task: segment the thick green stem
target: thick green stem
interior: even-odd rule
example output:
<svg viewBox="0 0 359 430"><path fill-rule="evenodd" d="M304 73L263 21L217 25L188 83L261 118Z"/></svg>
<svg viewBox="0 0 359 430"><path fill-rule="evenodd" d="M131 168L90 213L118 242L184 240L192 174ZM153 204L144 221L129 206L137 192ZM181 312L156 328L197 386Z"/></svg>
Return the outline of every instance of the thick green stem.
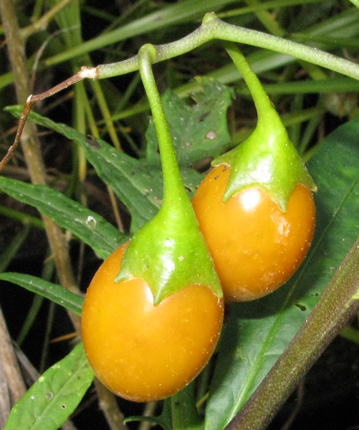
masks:
<svg viewBox="0 0 359 430"><path fill-rule="evenodd" d="M315 191L316 187L295 148L290 141L286 130L277 112L268 97L259 79L251 69L247 61L240 51L237 45L232 42L224 42L224 46L244 79L252 95L257 110L258 120L256 128L246 141L232 150L214 160L212 164L217 165L223 163L228 164L231 168L229 180L224 196L224 202L242 189L253 186L259 186L265 189L271 197L280 207L282 211L286 211L289 200L298 184L302 184Z"/></svg>
<svg viewBox="0 0 359 430"><path fill-rule="evenodd" d="M226 49L232 60L240 72L250 91L257 110L258 120L258 125L262 125L268 128L269 127L278 134L283 132L285 129L282 122L279 117L263 87L256 74L251 69L247 61L236 45L231 42L224 42L224 46Z"/></svg>
<svg viewBox="0 0 359 430"><path fill-rule="evenodd" d="M164 189L163 205L172 204L182 198L187 198L181 177L180 171L177 160L164 110L159 92L155 80L152 69L152 64L155 60L156 56L156 51L153 45L146 44L139 50L139 65L141 77L144 85L151 109L156 130L159 144L162 168L163 173Z"/></svg>
<svg viewBox="0 0 359 430"><path fill-rule="evenodd" d="M196 284L209 286L218 297L222 297L223 293L211 258L203 237L200 233L197 220L190 200L184 187L177 161L176 154L161 99L152 70L152 64L156 57L156 50L154 45L143 45L139 52L139 67L141 76L151 108L156 129L160 152L163 173L164 191L163 203L160 210L156 216L135 234L124 254L120 272L116 278L117 282L137 277L144 279L151 289L155 305L159 304L162 300L187 286Z"/></svg>
<svg viewBox="0 0 359 430"><path fill-rule="evenodd" d="M321 298L308 319L289 346L240 412L225 429L227 430L264 430L302 378L345 324L353 318L359 309L359 237L355 242Z"/></svg>

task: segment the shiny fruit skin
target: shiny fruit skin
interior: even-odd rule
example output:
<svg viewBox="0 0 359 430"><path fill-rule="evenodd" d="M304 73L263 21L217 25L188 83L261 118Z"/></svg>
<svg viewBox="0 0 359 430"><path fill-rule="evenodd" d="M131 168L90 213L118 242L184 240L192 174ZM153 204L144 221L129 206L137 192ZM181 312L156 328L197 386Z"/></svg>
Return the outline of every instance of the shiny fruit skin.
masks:
<svg viewBox="0 0 359 430"><path fill-rule="evenodd" d="M150 401L162 399L175 393L191 382L208 362L217 344L223 321L223 299L219 299L208 286L191 285L161 301L157 306L153 305L152 292L144 280L136 279L115 283L114 278L118 273L126 243L107 258L97 271L87 291L82 314L82 336L86 354L97 376L107 388L117 395L132 401Z"/></svg>
<svg viewBox="0 0 359 430"><path fill-rule="evenodd" d="M287 281L299 267L308 251L313 237L315 225L315 207L312 191L301 184L297 185L288 203L287 211L283 213L279 207L269 196L265 190L257 186L244 189L233 195L224 204L223 196L227 186L230 170L229 165L221 164L213 169L206 177L198 188L192 202L199 224L215 264L216 269L222 284L225 299L229 301L250 301L261 297L270 293Z"/></svg>

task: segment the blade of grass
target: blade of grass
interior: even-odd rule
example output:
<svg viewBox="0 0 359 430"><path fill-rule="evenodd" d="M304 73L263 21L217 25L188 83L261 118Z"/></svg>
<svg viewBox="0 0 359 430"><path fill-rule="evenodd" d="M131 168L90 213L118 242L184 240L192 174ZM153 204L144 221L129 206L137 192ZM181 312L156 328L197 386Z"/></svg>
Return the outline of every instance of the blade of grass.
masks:
<svg viewBox="0 0 359 430"><path fill-rule="evenodd" d="M40 309L43 302L43 297L39 295L35 295L29 310L28 311L24 322L17 337L16 341L19 346L23 343L33 324L38 315ZM46 259L45 265L44 265L41 278L49 281L53 275L55 268L53 259ZM48 330L48 326L46 326L46 330Z"/></svg>
<svg viewBox="0 0 359 430"><path fill-rule="evenodd" d="M25 225L16 235L12 240L10 244L6 249L1 255L0 262L0 272L4 272L13 259L20 249L25 241L28 235L30 230L29 225Z"/></svg>
<svg viewBox="0 0 359 430"><path fill-rule="evenodd" d="M29 275L18 273L6 272L8 273L0 273L0 280L1 280L13 283L42 296L49 299L77 315L81 316L82 305L84 298L67 290L60 285L52 283L36 277Z"/></svg>

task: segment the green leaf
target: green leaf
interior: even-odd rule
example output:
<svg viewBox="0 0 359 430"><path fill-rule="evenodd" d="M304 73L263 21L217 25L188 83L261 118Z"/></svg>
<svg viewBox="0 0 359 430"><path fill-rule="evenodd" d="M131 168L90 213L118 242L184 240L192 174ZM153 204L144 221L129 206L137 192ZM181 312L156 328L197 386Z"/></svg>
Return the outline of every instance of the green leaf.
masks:
<svg viewBox="0 0 359 430"><path fill-rule="evenodd" d="M7 272L9 273L0 273L0 280L11 282L37 294L51 300L78 315L81 316L82 307L84 299L80 296L69 291L60 285L49 282L37 277L25 274Z"/></svg>
<svg viewBox="0 0 359 430"><path fill-rule="evenodd" d="M128 208L132 216L131 232L135 232L157 214L162 202L163 188L162 173L159 161L154 154L149 160L138 160L117 150L103 140L83 135L67 125L56 123L47 118L31 111L28 120L42 126L50 129L81 145L89 162L93 165L100 178L107 184L111 186L116 195ZM208 86L208 91L212 96L201 94L197 96L198 103L204 104L203 109L198 105L192 114L189 107L178 99L179 104L183 104L182 109L186 119L186 129L188 129L188 120L193 127L188 132L200 140L198 145L187 146L189 135L185 134L183 139L178 133L179 150L183 163L187 163L182 166L181 173L185 187L191 194L199 184L202 178L196 171L187 167L192 162L212 153L215 149L220 152L229 141L229 136L225 124L225 113L230 101L230 92L214 81L210 80ZM173 119L178 115L177 109L179 105L170 102L166 114ZM12 106L5 109L16 117L20 118L22 111L22 106ZM183 131L183 123L177 117L177 122L172 125L178 127L180 122L180 132ZM220 91L224 92L225 96L222 102ZM218 121L218 109L221 115L221 121ZM216 108L215 113L209 110ZM221 125L214 126L214 122ZM208 118L204 116L209 112Z"/></svg>
<svg viewBox="0 0 359 430"><path fill-rule="evenodd" d="M78 344L70 354L47 370L19 401L13 408L6 424L4 430L18 430L22 429L31 430L57 430L68 418L78 405L93 380L94 375L93 371L88 362L84 352L82 344Z"/></svg>
<svg viewBox="0 0 359 430"><path fill-rule="evenodd" d="M315 237L310 251L302 266L290 281L274 293L262 299L252 302L234 304L221 341L219 354L206 412L205 430L222 430L240 409L263 379L303 324L352 244L358 233L357 213L359 205L359 148L357 141L359 126L359 119L356 119L339 128L325 140L318 151L308 164L308 168L318 187L318 192L315 196L317 212L317 223Z"/></svg>
<svg viewBox="0 0 359 430"><path fill-rule="evenodd" d="M105 258L127 240L127 237L99 215L67 197L58 191L44 185L33 185L20 181L4 177L0 177L0 189L17 200L35 207L42 213L46 215L56 222L60 226L69 230L86 243L101 257Z"/></svg>
<svg viewBox="0 0 359 430"><path fill-rule="evenodd" d="M94 138L90 136L86 137L72 128L64 124L56 123L38 114L31 112L28 118L28 120L57 132L63 135L69 139L81 145L89 162L94 166L98 175L106 184L110 185L117 196L129 209L132 217L131 230L136 231L157 213L161 203L163 188L161 170L157 167L151 167L144 164L144 162L133 158L117 150L102 140ZM23 109L17 105L6 109L11 112L14 116L19 117Z"/></svg>
<svg viewBox="0 0 359 430"><path fill-rule="evenodd" d="M81 134L77 140L83 148L87 159L94 166L99 177L106 183L110 185L117 196L130 210L132 219L131 224L131 232L136 231L153 217L158 211L161 203L163 191L162 175L160 169L147 166L143 162L118 151L102 140L86 139Z"/></svg>
<svg viewBox="0 0 359 430"><path fill-rule="evenodd" d="M192 98L195 103L190 105L177 96L173 91L167 90L163 97L163 103L167 121L168 121L173 142L176 150L178 162L180 166L187 166L191 165L197 161L207 157L216 157L229 147L231 140L228 130L227 123L227 110L231 102L232 94L232 90L224 85L210 78L197 78L197 82L201 85L202 91L193 94ZM148 143L147 152L147 159L150 164L159 165L158 143L155 128L152 120L146 134Z"/></svg>

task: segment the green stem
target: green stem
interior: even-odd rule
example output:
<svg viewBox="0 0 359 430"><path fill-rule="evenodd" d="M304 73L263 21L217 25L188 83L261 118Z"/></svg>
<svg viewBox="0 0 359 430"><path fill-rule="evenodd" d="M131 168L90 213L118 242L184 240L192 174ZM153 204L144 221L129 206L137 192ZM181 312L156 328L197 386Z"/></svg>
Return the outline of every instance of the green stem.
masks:
<svg viewBox="0 0 359 430"><path fill-rule="evenodd" d="M224 42L224 46L234 63L240 72L250 91L257 110L258 120L258 125L262 125L266 127L267 130L269 127L278 133L284 131L284 126L263 87L256 74L251 69L247 61L236 45L230 42Z"/></svg>
<svg viewBox="0 0 359 430"><path fill-rule="evenodd" d="M298 184L302 184L313 190L317 189L290 139L281 119L269 99L261 83L236 45L232 42L225 41L224 46L244 79L252 95L257 110L258 118L257 125L252 134L240 145L213 161L213 166L223 163L228 164L231 168L229 180L224 196L224 201L243 189L252 186L259 186L266 190L274 201L278 204L282 211L286 211L289 200Z"/></svg>
<svg viewBox="0 0 359 430"><path fill-rule="evenodd" d="M139 67L141 76L150 105L157 134L160 151L163 174L164 190L163 205L172 204L181 199L187 199L180 172L169 128L160 96L152 70L152 64L156 58L156 48L152 45L146 44L139 50Z"/></svg>
<svg viewBox="0 0 359 430"><path fill-rule="evenodd" d="M28 236L30 228L28 224L24 224L24 228L17 233L5 250L1 253L0 266L0 273L5 272L7 268L10 264L13 259L23 245Z"/></svg>
<svg viewBox="0 0 359 430"><path fill-rule="evenodd" d="M352 319L359 309L359 237L355 242L318 303L304 325L295 337L289 346L240 412L225 429L227 430L264 430L302 378L345 324Z"/></svg>
<svg viewBox="0 0 359 430"><path fill-rule="evenodd" d="M289 55L297 58L337 72L355 79L359 80L359 65L352 62L328 53L302 44L264 33L255 30L243 28L226 23L217 18L214 13L209 13L204 17L202 25L192 33L177 41L167 44L156 46L156 56L154 63L164 61L187 53L214 39L222 40L251 45ZM97 66L98 78L101 79L126 74L138 70L138 55L121 62Z"/></svg>
<svg viewBox="0 0 359 430"><path fill-rule="evenodd" d="M342 337L350 341L359 345L359 330L355 328L350 326L351 325L345 325L341 330L339 334Z"/></svg>
<svg viewBox="0 0 359 430"><path fill-rule="evenodd" d="M117 282L133 278L141 278L145 280L152 291L154 304L159 304L162 300L187 286L196 284L209 286L220 299L223 295L220 283L204 239L199 230L197 220L190 200L183 184L169 128L160 96L152 70L152 64L156 59L156 50L154 46L147 44L142 47L139 52L139 69L149 102L153 117L160 150L164 186L163 203L158 213L134 235L124 254L121 266L120 272L116 278Z"/></svg>

